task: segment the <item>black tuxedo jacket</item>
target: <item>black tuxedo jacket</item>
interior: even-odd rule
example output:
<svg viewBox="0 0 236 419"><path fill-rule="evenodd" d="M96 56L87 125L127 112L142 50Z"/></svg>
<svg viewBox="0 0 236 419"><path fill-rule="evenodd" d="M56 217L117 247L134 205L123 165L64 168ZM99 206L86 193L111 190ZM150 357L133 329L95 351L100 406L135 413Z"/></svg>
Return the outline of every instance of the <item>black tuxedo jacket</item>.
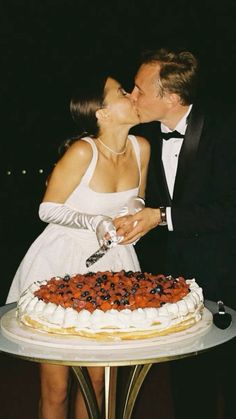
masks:
<svg viewBox="0 0 236 419"><path fill-rule="evenodd" d="M184 141L180 152L173 195L173 200L169 194L161 158L162 150L162 141L160 137L160 125L157 121L149 124L143 124L136 128L136 132L150 140L151 148L151 155L148 173L146 193L146 206L155 208L161 206L170 206L171 210L173 226L173 232L168 231L167 227L157 227L140 240L136 246L142 269L149 272L170 274L174 276L183 275L188 278L194 277L203 288L205 297L214 300L225 298L225 303L236 307L236 277L235 273L236 257L236 161L236 136L234 132L235 116L231 117L230 112L214 111L212 106L210 112L199 105L194 105L188 119L188 123Z"/></svg>

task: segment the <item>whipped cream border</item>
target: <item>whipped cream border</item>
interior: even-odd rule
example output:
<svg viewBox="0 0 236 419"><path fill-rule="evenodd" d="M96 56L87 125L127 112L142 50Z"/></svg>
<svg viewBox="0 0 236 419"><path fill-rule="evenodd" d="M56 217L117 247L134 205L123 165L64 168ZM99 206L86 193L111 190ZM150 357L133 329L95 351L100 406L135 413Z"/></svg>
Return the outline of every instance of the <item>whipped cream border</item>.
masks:
<svg viewBox="0 0 236 419"><path fill-rule="evenodd" d="M24 316L28 316L33 320L46 326L61 329L74 328L75 331L89 330L91 332L115 331L126 332L142 330L142 331L151 330L163 330L171 327L188 319L194 319L197 323L201 318L201 312L203 308L203 294L202 290L193 278L186 280L190 287L190 292L178 302L174 303L167 303L159 308L139 308L135 310L125 309L120 311L113 309L104 312L100 309L97 309L92 313L85 309L78 312L72 308L64 308L51 302L46 303L34 296L34 292L42 285L46 284L48 281L36 282L29 286L21 296L18 302L17 309L17 316L24 324Z"/></svg>

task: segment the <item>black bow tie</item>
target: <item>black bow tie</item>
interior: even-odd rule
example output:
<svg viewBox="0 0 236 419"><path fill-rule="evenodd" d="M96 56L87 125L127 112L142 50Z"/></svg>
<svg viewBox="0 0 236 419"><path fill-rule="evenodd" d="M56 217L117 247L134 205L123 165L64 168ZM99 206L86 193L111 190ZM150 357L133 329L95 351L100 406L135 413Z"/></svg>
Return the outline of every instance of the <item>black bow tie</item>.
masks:
<svg viewBox="0 0 236 419"><path fill-rule="evenodd" d="M176 131L173 131L165 133L161 132L161 139L168 140L171 138L184 138L184 135L175 130Z"/></svg>

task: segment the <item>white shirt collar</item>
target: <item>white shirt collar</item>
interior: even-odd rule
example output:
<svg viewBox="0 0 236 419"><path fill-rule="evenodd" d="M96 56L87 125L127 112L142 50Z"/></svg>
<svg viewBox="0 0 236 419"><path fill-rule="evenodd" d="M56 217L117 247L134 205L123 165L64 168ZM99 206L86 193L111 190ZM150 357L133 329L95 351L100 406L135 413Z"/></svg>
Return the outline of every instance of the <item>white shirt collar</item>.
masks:
<svg viewBox="0 0 236 419"><path fill-rule="evenodd" d="M188 110L184 116L183 116L174 129L175 130L176 130L180 133L184 135L187 127L187 118L191 111L193 105L191 104L188 109ZM161 131L164 132L170 132L173 130L171 130L165 125L161 123Z"/></svg>

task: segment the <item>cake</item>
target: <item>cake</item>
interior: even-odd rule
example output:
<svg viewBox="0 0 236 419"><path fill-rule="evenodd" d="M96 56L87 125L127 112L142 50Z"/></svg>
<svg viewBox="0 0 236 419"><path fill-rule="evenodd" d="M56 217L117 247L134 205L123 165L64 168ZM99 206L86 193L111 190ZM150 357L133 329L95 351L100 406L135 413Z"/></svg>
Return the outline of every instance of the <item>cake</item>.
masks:
<svg viewBox="0 0 236 419"><path fill-rule="evenodd" d="M113 272L107 271L94 273L90 272L86 274L66 275L62 277L54 277L47 281L33 283L21 296L17 305L17 316L22 323L38 330L55 334L74 335L101 340L120 339L141 339L164 335L181 331L190 327L200 320L204 306L202 290L194 279L186 280L182 277L176 278L169 276L138 272Z"/></svg>

